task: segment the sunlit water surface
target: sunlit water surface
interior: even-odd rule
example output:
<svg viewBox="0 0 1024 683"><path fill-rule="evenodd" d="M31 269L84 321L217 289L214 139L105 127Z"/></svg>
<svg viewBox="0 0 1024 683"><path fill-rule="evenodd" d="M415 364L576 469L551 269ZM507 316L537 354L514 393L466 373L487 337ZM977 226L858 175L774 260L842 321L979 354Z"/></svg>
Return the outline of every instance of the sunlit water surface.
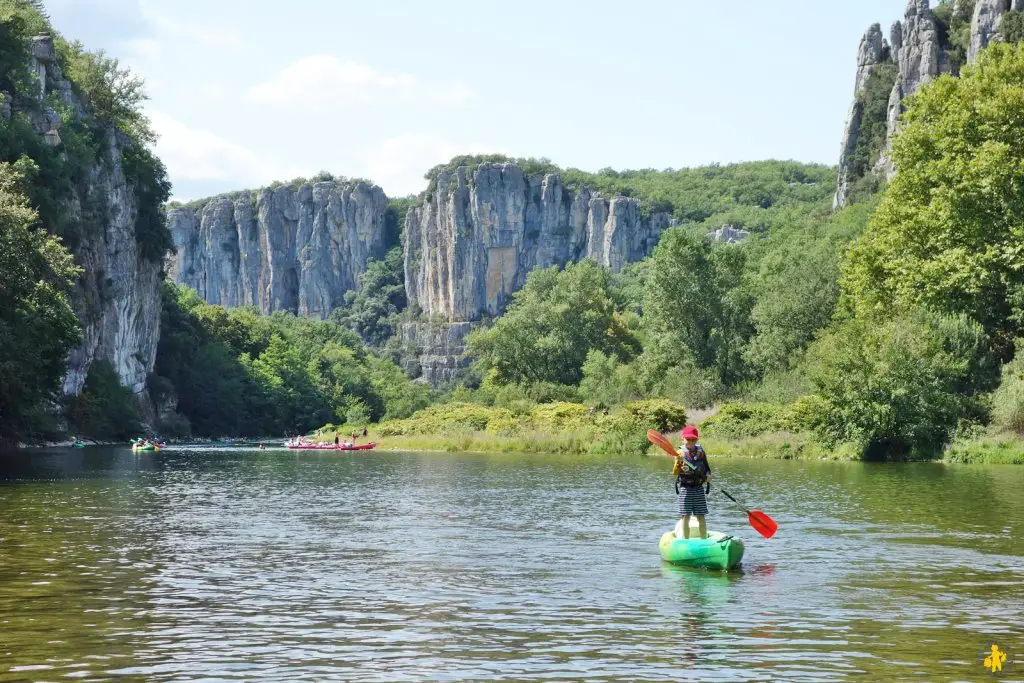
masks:
<svg viewBox="0 0 1024 683"><path fill-rule="evenodd" d="M661 562L656 540L675 520L668 459L593 459L527 455L461 455L379 452L336 455L268 450L186 450L134 455L125 448L0 454L0 681L112 680L330 680L703 681L986 680L978 654L993 641L1018 658L1001 680L1024 680L1024 467L812 463L717 459L716 475L735 497L772 515L781 530L764 541L747 524L745 514L712 489L709 528L740 534L748 547L741 570L726 574L674 568Z"/></svg>

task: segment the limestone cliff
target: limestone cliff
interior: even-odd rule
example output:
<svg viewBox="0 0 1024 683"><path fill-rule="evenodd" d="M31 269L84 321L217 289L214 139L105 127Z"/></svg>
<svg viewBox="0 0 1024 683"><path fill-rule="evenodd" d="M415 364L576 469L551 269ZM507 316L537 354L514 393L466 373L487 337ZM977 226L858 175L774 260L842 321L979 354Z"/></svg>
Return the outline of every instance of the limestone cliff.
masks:
<svg viewBox="0 0 1024 683"><path fill-rule="evenodd" d="M885 113L885 144L874 163L874 172L889 179L896 171L891 160L891 147L893 136L897 131L905 100L922 85L944 73L958 73L959 66L950 56L956 46L950 43L950 27L937 17L928 0L909 0L902 22L896 21L891 28L887 56L878 48L880 33L878 25L873 25L862 40L859 50L855 86L855 101L846 125L840 150L840 170L834 204L836 208L846 204L857 175L853 171L853 153L865 122L861 119L857 101L865 83L865 70L876 69L885 59L891 59L898 69L898 75L892 85ZM1000 18L1004 12L1023 4L1024 0L977 0L971 14L967 60L972 61L980 49L996 38ZM953 17L971 10L969 0L959 0L953 10Z"/></svg>
<svg viewBox="0 0 1024 683"><path fill-rule="evenodd" d="M146 380L155 363L160 327L162 269L160 265L143 257L134 230L137 206L132 186L126 180L120 162L121 140L111 135L103 152L105 158L93 168L90 195L104 201L108 222L103 234L84 241L74 249L76 261L84 270L72 298L82 326L85 342L70 354L68 373L64 381L64 393L77 394L83 386L89 365L97 359L111 362L123 384L135 393L144 417L151 417L151 408L146 389ZM83 209L77 201L73 211L80 213Z"/></svg>
<svg viewBox="0 0 1024 683"><path fill-rule="evenodd" d="M899 68L899 77L894 85L890 95L887 112L887 134L886 145L876 165L876 169L890 179L896 171L891 159L891 147L893 136L898 130L899 118L903 108L903 101L921 86L942 73L948 73L954 69L946 49L950 46L941 40L942 31L939 23L929 6L929 0L910 0L905 13L904 22L894 24L891 34L894 47L893 57Z"/></svg>
<svg viewBox="0 0 1024 683"><path fill-rule="evenodd" d="M1024 0L977 0L972 21L968 54L968 59L973 60L979 51L992 42L1000 39L999 30L1001 20L1006 11L1024 12Z"/></svg>
<svg viewBox="0 0 1024 683"><path fill-rule="evenodd" d="M106 133L97 159L88 170L85 180L77 186L68 208L71 221L79 224L88 214L89 224L98 228L85 234L71 246L75 261L85 270L71 297L84 333L84 343L70 354L68 373L63 382L64 393L76 394L81 390L90 365L97 360L109 361L124 384L137 394L144 417L151 417L151 408L146 389L146 379L154 364L159 333L161 264L145 257L136 236L135 225L139 210L137 190L125 172L121 156L130 143L124 135L111 130ZM86 110L58 65L52 37L40 36L32 41L30 67L38 79L40 99L50 95L59 98L78 118ZM62 119L53 109L43 108L41 113L32 114L32 125L48 146L60 145ZM5 109L3 116L10 116L10 109Z"/></svg>
<svg viewBox="0 0 1024 683"><path fill-rule="evenodd" d="M857 70L855 79L854 98L846 121L841 145L839 177L833 206L842 206L848 198L857 175L857 170L854 163L855 152L860 141L865 106L864 95L869 80L877 73L880 66L890 59L890 46L882 35L881 26L876 23L871 26L862 38L858 49Z"/></svg>
<svg viewBox="0 0 1024 683"><path fill-rule="evenodd" d="M471 323L467 322L439 323L405 323L400 330L402 345L416 354L415 362L407 361L404 370L411 376L418 376L423 381L435 387L449 385L455 382L471 366L473 359L466 356L466 338L471 330Z"/></svg>
<svg viewBox="0 0 1024 683"><path fill-rule="evenodd" d="M408 300L428 316L440 316L449 321L470 321L502 312L511 295L524 285L527 274L534 269L588 258L617 272L626 264L648 255L664 229L670 226L670 216L664 212L642 217L637 200L621 197L602 197L585 187L574 191L565 187L557 173L528 177L514 164L484 163L471 170L464 166L439 173L419 204L408 211L404 237L405 277Z"/></svg>
<svg viewBox="0 0 1024 683"><path fill-rule="evenodd" d="M168 219L177 253L171 260L168 271L169 278L195 289L206 302L230 307L254 305L262 312L289 311L302 315L323 318L342 302L343 293L355 287L369 257L382 258L388 246L386 224L387 198L379 187L360 181L326 181L239 193L169 210Z"/></svg>

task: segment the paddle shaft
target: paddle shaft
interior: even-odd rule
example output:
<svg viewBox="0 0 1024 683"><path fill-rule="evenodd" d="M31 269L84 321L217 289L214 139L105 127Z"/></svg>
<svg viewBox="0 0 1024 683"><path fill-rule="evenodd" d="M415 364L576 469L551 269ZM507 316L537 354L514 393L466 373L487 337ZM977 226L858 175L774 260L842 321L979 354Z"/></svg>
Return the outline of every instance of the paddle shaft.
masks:
<svg viewBox="0 0 1024 683"><path fill-rule="evenodd" d="M719 491L720 491L728 498L735 503L745 511L748 515L752 514L750 510L738 501L723 488L719 487Z"/></svg>

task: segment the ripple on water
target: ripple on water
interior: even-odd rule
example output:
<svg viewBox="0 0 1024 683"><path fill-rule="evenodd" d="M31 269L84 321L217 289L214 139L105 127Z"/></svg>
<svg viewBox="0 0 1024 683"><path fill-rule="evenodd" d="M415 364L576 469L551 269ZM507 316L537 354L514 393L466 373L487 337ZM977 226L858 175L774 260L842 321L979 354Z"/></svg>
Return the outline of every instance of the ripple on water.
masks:
<svg viewBox="0 0 1024 683"><path fill-rule="evenodd" d="M744 514L712 491L710 527L741 534L748 548L743 570L724 574L677 568L661 563L656 540L673 523L674 495L662 460L610 460L597 463L570 458L526 456L451 456L389 453L344 457L273 452L169 452L142 459L99 450L67 459L48 454L38 462L6 462L0 476L0 620L7 646L0 649L0 681L120 676L148 680L212 679L231 680L617 680L796 681L972 679L978 651L991 636L1024 646L1024 545L1024 508L1014 496L1024 482L1024 469L1001 470L997 478L975 469L719 460L715 470L733 495L770 513L781 524L778 536L765 541L748 528ZM939 494L961 506L959 522L936 512ZM980 485L991 485L991 496L977 496Z"/></svg>

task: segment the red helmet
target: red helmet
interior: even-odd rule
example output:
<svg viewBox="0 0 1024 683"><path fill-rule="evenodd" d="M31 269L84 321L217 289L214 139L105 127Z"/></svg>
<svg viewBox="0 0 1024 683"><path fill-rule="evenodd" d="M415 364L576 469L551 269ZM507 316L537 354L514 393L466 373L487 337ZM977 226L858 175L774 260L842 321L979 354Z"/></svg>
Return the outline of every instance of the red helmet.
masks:
<svg viewBox="0 0 1024 683"><path fill-rule="evenodd" d="M681 435L684 439L688 438L692 438L696 439L700 437L697 428L692 425L688 425L681 430Z"/></svg>

